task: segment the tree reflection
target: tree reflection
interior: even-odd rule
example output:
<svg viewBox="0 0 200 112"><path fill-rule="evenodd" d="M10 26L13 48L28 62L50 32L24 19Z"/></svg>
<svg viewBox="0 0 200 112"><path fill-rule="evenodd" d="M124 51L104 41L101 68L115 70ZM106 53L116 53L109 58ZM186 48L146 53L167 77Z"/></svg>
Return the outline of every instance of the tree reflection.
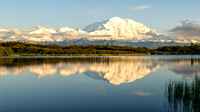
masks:
<svg viewBox="0 0 200 112"><path fill-rule="evenodd" d="M193 82L179 81L170 81L167 85L166 90L166 94L169 110L169 111L176 112L199 112L200 110L200 77L196 75L192 81Z"/></svg>

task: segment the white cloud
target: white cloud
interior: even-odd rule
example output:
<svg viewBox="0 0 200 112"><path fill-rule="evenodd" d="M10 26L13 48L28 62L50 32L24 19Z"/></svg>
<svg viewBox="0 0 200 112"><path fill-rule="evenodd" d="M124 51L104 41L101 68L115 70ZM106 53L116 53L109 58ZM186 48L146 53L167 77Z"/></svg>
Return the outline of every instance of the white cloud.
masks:
<svg viewBox="0 0 200 112"><path fill-rule="evenodd" d="M130 91L129 94L133 94L141 96L151 96L152 94L148 92L136 91Z"/></svg>
<svg viewBox="0 0 200 112"><path fill-rule="evenodd" d="M22 33L19 29L15 28L13 29L11 29L11 33L15 34L16 35L21 35Z"/></svg>
<svg viewBox="0 0 200 112"><path fill-rule="evenodd" d="M141 6L136 6L129 9L131 10L140 10L149 9L153 6L149 5L139 5Z"/></svg>
<svg viewBox="0 0 200 112"><path fill-rule="evenodd" d="M181 25L177 26L170 30L165 31L169 34L167 35L169 35L176 38L181 39L200 39L200 25L195 22L187 21L183 21L182 20Z"/></svg>

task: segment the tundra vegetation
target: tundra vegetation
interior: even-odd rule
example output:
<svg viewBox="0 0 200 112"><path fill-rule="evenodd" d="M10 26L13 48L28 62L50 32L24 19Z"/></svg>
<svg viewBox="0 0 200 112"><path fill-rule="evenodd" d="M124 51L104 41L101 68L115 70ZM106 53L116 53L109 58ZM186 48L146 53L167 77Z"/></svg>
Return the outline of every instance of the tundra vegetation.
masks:
<svg viewBox="0 0 200 112"><path fill-rule="evenodd" d="M189 46L167 46L159 47L156 49L150 49L146 47L142 47L122 46L110 46L108 42L106 45L98 45L78 46L77 45L67 46L50 45L42 44L38 44L22 42L16 41L18 42L0 42L0 56L89 56L108 55L141 55L160 54L200 54L200 45L191 43L191 45Z"/></svg>

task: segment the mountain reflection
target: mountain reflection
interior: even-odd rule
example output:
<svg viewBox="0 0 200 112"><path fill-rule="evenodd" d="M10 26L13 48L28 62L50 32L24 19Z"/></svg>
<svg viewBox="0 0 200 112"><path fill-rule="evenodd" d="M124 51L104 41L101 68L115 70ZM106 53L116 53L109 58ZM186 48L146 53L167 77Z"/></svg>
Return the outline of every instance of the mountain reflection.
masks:
<svg viewBox="0 0 200 112"><path fill-rule="evenodd" d="M146 56L142 57L75 57L77 58L71 57L63 57L58 58L54 57L50 58L41 58L43 57L37 58L0 58L0 75L10 75L8 74L15 75L32 73L37 74L38 78L40 78L44 76L48 76L56 74L61 74L59 75L67 76L77 74L83 74L87 76L96 80L100 80L107 81L112 84L117 85L123 83L127 83L132 82L138 79L142 78L152 72L155 72L160 66L168 65L167 70L172 71L185 77L193 75L195 73L200 73L199 59L188 59L160 58L144 57Z"/></svg>

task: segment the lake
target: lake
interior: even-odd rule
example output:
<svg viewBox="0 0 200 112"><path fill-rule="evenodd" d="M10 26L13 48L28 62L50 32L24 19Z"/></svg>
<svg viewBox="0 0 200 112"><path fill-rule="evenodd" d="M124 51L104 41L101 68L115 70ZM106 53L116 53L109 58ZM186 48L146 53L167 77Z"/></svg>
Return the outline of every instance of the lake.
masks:
<svg viewBox="0 0 200 112"><path fill-rule="evenodd" d="M200 74L200 55L157 55L153 56L120 56L84 57L0 57L0 112L13 112L20 111L18 112L29 111L27 112L35 111L40 112L49 111L71 111L92 111L107 112L115 111L148 112L156 112L181 111L185 110L185 96L187 92L183 92L188 89L179 89L183 86L172 86L171 90L169 84L174 84L173 82L187 82L187 84L192 84L196 76ZM195 99L200 102L199 97L189 97L188 111L198 111L200 106L199 103L193 103ZM180 98L176 97L176 92L184 96ZM175 91L171 95L170 91Z"/></svg>

